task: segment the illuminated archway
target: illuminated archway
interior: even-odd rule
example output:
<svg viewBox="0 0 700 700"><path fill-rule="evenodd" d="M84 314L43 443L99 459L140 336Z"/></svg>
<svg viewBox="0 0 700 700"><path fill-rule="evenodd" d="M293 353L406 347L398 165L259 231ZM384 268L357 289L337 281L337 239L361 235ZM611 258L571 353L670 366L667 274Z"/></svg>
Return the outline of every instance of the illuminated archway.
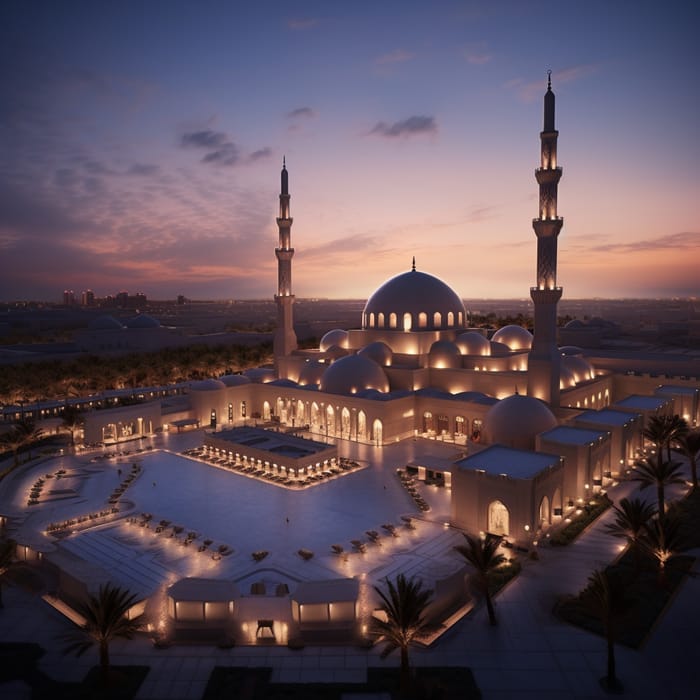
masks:
<svg viewBox="0 0 700 700"><path fill-rule="evenodd" d="M550 503L548 498L545 494L542 499L540 503L539 510L539 519L540 525L547 525L551 523L551 518Z"/></svg>
<svg viewBox="0 0 700 700"><path fill-rule="evenodd" d="M498 535L509 535L509 512L506 506L500 500L495 500L488 505L488 524L487 528L488 532Z"/></svg>
<svg viewBox="0 0 700 700"><path fill-rule="evenodd" d="M433 414L426 410L423 414L423 425L422 432L427 433L434 431L434 423Z"/></svg>
<svg viewBox="0 0 700 700"><path fill-rule="evenodd" d="M263 403L263 416L262 416L264 421L269 421L271 417L271 408L270 404L266 399Z"/></svg>
<svg viewBox="0 0 700 700"><path fill-rule="evenodd" d="M373 441L377 446L382 445L383 441L383 426L381 420L375 419L373 423Z"/></svg>
<svg viewBox="0 0 700 700"><path fill-rule="evenodd" d="M436 328L440 328L442 325L442 316L440 312L436 311L435 313L434 311L433 322L433 327Z"/></svg>
<svg viewBox="0 0 700 700"><path fill-rule="evenodd" d="M406 331L410 331L412 327L412 317L410 313L406 312L403 316L403 330Z"/></svg>
<svg viewBox="0 0 700 700"><path fill-rule="evenodd" d="M335 412L333 406L329 404L326 407L326 435L335 435L336 431L335 420Z"/></svg>
<svg viewBox="0 0 700 700"><path fill-rule="evenodd" d="M350 416L350 412L345 406L341 412L341 438L345 437L350 438L351 424Z"/></svg>
<svg viewBox="0 0 700 700"><path fill-rule="evenodd" d="M419 328L427 328L427 313L421 311L418 316L418 324ZM404 329L407 330L411 328L406 329L406 314L404 317Z"/></svg>
<svg viewBox="0 0 700 700"><path fill-rule="evenodd" d="M361 441L367 441L367 423L365 411L361 410L358 413L357 421L358 419L357 428L357 439Z"/></svg>

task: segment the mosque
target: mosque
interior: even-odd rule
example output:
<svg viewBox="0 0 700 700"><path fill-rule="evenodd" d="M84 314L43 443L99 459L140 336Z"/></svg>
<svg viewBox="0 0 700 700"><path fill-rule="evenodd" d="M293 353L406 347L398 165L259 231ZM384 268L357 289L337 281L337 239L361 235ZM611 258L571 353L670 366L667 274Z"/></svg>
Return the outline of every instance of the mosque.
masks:
<svg viewBox="0 0 700 700"><path fill-rule="evenodd" d="M136 461L124 477L118 461L112 470L90 466L65 479L55 496L64 500L79 479L114 483L115 471L120 481L106 509L60 525L42 523L39 513L25 522L18 538L23 558L53 566L60 576L60 595L67 601L119 570L146 601L171 575L175 559L198 534L181 535L168 519L149 531L150 513L126 518L119 508L126 490L139 493L138 508L168 509L169 518L203 518L208 511L221 513L216 537L251 536L264 506L267 519L277 519L279 503L298 506L299 518L310 520L309 526L268 523L270 549L294 537L336 537L335 522L358 512L370 500L379 510L405 508L405 495L373 481L398 467L401 478L431 485L445 512L423 514L424 526L450 537L454 529L474 533L491 532L528 546L619 478L643 447L643 428L651 416L680 414L694 427L700 419L700 382L698 376L670 372L666 360L649 358L644 371L631 371L619 356L613 365L579 346L558 344L557 306L563 292L557 281L557 242L564 223L557 210L557 192L563 169L558 165L555 102L550 80L545 94L540 166L534 171L539 190L539 213L532 223L537 242L536 282L529 292L534 306L534 333L512 324L491 333L469 326L462 298L441 280L417 268L416 261L369 295L357 329L331 329L315 349L299 349L295 333L289 174L283 161L279 202L278 285L275 297L278 319L273 348L274 365L191 383L185 393L85 414L84 443L120 446L137 438L204 428L203 445L184 453L219 465L206 479L218 485L205 492L207 508L192 506L203 485L167 451L148 460L149 474L159 473L159 488L135 485L142 467ZM223 545L209 558L210 539L197 549L221 572L214 578L183 577L168 589L168 617L178 626L219 625L234 615L251 644L269 627L283 641L288 629L357 626L360 585L346 558L337 561L344 579L328 579L327 570L303 564L318 580L300 574L283 551L265 568L242 555ZM402 547L399 565L435 581L437 618L464 596L465 570ZM365 473L372 488L358 492L359 479L345 478L343 469L353 469L350 450L370 454L380 476ZM229 491L232 469L270 484L245 483L250 495L233 503L232 495L244 489L241 480ZM420 446L410 464L386 464L394 446L412 446ZM331 510L310 514L309 488L328 477L327 490L317 493L316 505L331 503ZM373 572L395 572L388 543L370 564ZM123 328L90 329L92 343L117 342ZM275 598L259 598L263 575L276 577ZM132 324L140 344L147 343L148 318ZM412 515L403 515L401 543L411 537ZM38 504L45 481L36 480L29 495ZM297 495L285 500L275 488L291 488ZM51 541L52 528L61 526L65 538ZM251 596L242 595L240 587L251 583ZM300 548L296 554L307 558L314 553ZM386 531L396 533L395 525L384 522ZM363 553L363 542L350 540ZM577 335L573 324L566 337Z"/></svg>
<svg viewBox="0 0 700 700"><path fill-rule="evenodd" d="M462 457L455 462L414 465L420 477L452 489L451 524L470 531L489 531L514 537L550 526L617 477L643 445L642 431L649 416L679 413L695 426L700 418L698 378L676 377L660 383L666 367L642 375L595 367L595 360L573 345L558 346L557 305L563 293L557 282L557 242L564 223L557 210L557 192L563 169L558 164L555 100L550 77L545 95L540 166L534 171L539 190L539 211L532 223L537 242L535 285L529 290L534 307L534 335L521 326L507 325L489 336L483 329L468 327L466 310L460 296L439 278L418 269L414 258L409 269L394 276L369 296L356 329L334 329L325 334L317 349L298 349L293 317L292 262L294 256L288 170L283 162L279 200L278 242L277 328L274 338L274 367L256 368L241 373L192 383L184 405L160 407L137 421L130 415L140 407L126 407L116 423L102 412L89 413L85 429L87 442L99 442L127 427L126 435L203 425L215 430L251 422L313 437L354 441L379 447L409 439L427 438L456 444Z"/></svg>

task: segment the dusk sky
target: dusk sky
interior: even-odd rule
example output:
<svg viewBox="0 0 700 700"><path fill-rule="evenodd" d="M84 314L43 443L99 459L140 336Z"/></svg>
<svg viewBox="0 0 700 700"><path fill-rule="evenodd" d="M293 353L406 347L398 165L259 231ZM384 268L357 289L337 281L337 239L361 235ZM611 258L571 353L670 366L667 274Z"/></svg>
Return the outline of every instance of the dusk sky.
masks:
<svg viewBox="0 0 700 700"><path fill-rule="evenodd" d="M450 1L265 2L150 0L137 2L3 0L0 15L0 300L29 299L60 300L64 287L103 296L123 289L159 300L182 294L193 299L272 298L276 290L276 223L281 162L286 155L292 199L293 291L299 297L365 298L386 279L409 269L414 255L418 269L439 276L464 298L526 297L535 281L536 239L530 222L537 214L539 139L548 68L556 97L560 163L559 212L565 222L559 241L558 281L566 298L700 296L700 8L688 1Z"/></svg>

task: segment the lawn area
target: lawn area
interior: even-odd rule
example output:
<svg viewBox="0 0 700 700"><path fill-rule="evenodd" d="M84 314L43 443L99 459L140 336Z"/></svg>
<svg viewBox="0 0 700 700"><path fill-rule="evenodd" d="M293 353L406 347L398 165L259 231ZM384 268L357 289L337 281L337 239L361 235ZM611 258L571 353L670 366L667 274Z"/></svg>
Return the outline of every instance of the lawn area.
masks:
<svg viewBox="0 0 700 700"><path fill-rule="evenodd" d="M665 582L661 582L656 564L649 556L642 556L639 570L635 570L635 559L632 551L627 550L617 561L607 567L606 571L626 582L625 600L628 607L618 622L617 642L632 648L638 648L643 645L658 620L693 566L694 557L686 555L677 556L667 563ZM600 620L583 609L578 595L559 602L555 608L555 614L566 622L603 636L603 630ZM692 492L678 504L685 523L685 531L689 549L700 547L700 490Z"/></svg>
<svg viewBox="0 0 700 700"><path fill-rule="evenodd" d="M393 700L404 700L398 693L399 669L368 669L366 684L340 683L336 684L326 683L270 683L271 668L216 667L212 672L202 700L220 700L234 698L244 698L251 700L340 700L344 693L390 693ZM482 697L468 668L445 667L441 668L415 668L411 692L405 700L476 700Z"/></svg>

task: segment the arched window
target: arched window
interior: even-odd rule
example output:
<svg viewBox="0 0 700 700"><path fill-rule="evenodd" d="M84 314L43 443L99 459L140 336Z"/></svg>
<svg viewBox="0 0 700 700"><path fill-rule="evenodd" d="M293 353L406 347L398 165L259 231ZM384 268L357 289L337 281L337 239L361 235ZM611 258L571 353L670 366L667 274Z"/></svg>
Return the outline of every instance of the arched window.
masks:
<svg viewBox="0 0 700 700"><path fill-rule="evenodd" d="M385 324L385 319L384 314L383 312L379 312L377 316L377 325L379 328L383 328Z"/></svg>
<svg viewBox="0 0 700 700"><path fill-rule="evenodd" d="M391 312L389 316L389 324L390 328L394 329L397 328L397 317L396 313L392 312Z"/></svg>
<svg viewBox="0 0 700 700"><path fill-rule="evenodd" d="M370 328L374 328L375 324L375 315L373 312L369 314L369 326Z"/></svg>
<svg viewBox="0 0 700 700"><path fill-rule="evenodd" d="M449 430L449 417L446 415L437 415L437 433L441 435L446 434Z"/></svg>
<svg viewBox="0 0 700 700"><path fill-rule="evenodd" d="M428 433L434 431L434 423L433 414L426 410L423 414L423 431L421 432Z"/></svg>
<svg viewBox="0 0 700 700"><path fill-rule="evenodd" d="M263 406L263 420L268 421L270 420L271 414L271 407L269 402L268 401L264 401Z"/></svg>
<svg viewBox="0 0 700 700"><path fill-rule="evenodd" d="M468 424L463 416L457 416L455 419L455 433L459 435L466 435Z"/></svg>
<svg viewBox="0 0 700 700"><path fill-rule="evenodd" d="M451 328L454 324L454 313L450 311L447 315L447 325Z"/></svg>
<svg viewBox="0 0 700 700"><path fill-rule="evenodd" d="M550 505L548 497L544 495L540 503L539 512L539 521L541 526L550 524L551 520Z"/></svg>
<svg viewBox="0 0 700 700"><path fill-rule="evenodd" d="M433 318L433 327L436 328L440 328L442 325L442 316L440 312L435 312Z"/></svg>
<svg viewBox="0 0 700 700"><path fill-rule="evenodd" d="M403 316L403 330L406 331L410 331L412 326L412 318L410 313L406 312Z"/></svg>
<svg viewBox="0 0 700 700"><path fill-rule="evenodd" d="M487 528L488 532L498 535L509 535L509 513L507 508L500 500L495 500L488 505L488 521Z"/></svg>
<svg viewBox="0 0 700 700"><path fill-rule="evenodd" d="M419 328L426 328L427 326L427 313L423 312L420 312L418 318L418 324ZM410 327L406 329L406 323L404 319L404 329L409 331Z"/></svg>
<svg viewBox="0 0 700 700"><path fill-rule="evenodd" d="M463 325L463 312L459 311L458 314L458 325L461 326Z"/></svg>

